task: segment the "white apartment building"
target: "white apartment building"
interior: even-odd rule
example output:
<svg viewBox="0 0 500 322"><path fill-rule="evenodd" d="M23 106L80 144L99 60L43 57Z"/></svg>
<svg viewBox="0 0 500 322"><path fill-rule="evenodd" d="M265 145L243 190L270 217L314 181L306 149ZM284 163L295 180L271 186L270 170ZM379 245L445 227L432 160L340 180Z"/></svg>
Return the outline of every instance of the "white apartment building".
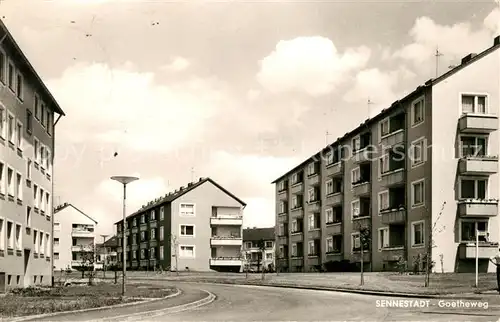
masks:
<svg viewBox="0 0 500 322"><path fill-rule="evenodd" d="M54 269L59 271L68 269L75 270L83 266L95 265L97 258L95 229L97 224L95 220L73 205L65 202L54 210ZM92 260L89 256L93 255Z"/></svg>

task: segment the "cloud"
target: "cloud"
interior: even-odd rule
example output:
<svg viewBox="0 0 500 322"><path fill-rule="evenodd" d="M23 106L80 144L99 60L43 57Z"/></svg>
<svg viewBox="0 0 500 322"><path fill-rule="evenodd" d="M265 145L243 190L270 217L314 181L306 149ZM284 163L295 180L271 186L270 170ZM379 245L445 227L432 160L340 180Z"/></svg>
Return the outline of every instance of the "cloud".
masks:
<svg viewBox="0 0 500 322"><path fill-rule="evenodd" d="M180 71L182 71L186 69L190 66L190 62L185 58L181 57L175 57L170 64L167 65L162 67L163 70Z"/></svg>
<svg viewBox="0 0 500 322"><path fill-rule="evenodd" d="M411 61L417 65L425 63L434 57L437 48L447 63L452 63L460 59L467 54L473 52L477 53L491 46L493 41L493 37L500 33L500 12L498 8L494 8L484 20L482 26L478 29L474 29L470 23L466 22L462 22L451 25L441 25L435 22L430 17L421 17L417 18L409 34L413 39L413 42L402 47L393 54L394 57L406 60Z"/></svg>
<svg viewBox="0 0 500 322"><path fill-rule="evenodd" d="M247 203L247 207L244 210L244 217L243 224L244 228L263 227L271 227L275 225L275 210L276 212L275 204L272 199L268 198L245 198L241 198Z"/></svg>
<svg viewBox="0 0 500 322"><path fill-rule="evenodd" d="M106 64L77 64L65 70L61 78L49 81L49 85L68 115L57 130L62 132L65 139L78 142L92 140L103 143L113 144L120 147L126 147L136 151L164 152L177 149L186 141L202 137L204 130L204 123L227 105L226 97L221 83L214 79L204 79L193 77L168 86L156 83L152 73L137 72L131 69L132 65L128 64L123 68L110 69Z"/></svg>
<svg viewBox="0 0 500 322"><path fill-rule="evenodd" d="M348 49L343 53L339 53L333 42L327 38L316 36L312 37L300 37L290 40L283 40L278 43L274 51L260 61L260 69L257 75L258 82L265 88L274 93L293 91L301 91L313 96L323 95L331 92L344 78L348 72L364 67L370 58L371 52L369 48L363 46L355 49Z"/></svg>

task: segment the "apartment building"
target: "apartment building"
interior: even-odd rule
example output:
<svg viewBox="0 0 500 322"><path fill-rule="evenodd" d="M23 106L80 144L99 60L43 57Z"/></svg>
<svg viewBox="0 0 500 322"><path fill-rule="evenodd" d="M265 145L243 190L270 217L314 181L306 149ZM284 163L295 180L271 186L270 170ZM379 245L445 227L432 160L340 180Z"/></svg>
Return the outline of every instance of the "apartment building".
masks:
<svg viewBox="0 0 500 322"><path fill-rule="evenodd" d="M65 203L58 206L54 209L54 233L53 246L54 270L76 270L86 266L92 266L95 261L94 256L97 255L96 248L96 237L95 232L97 221L70 203Z"/></svg>
<svg viewBox="0 0 500 322"><path fill-rule="evenodd" d="M496 37L491 48L479 54L471 54L464 57L459 65L440 76L427 82L374 117L363 123L273 182L276 186L276 202L277 242L279 250L284 258L283 265L290 271L310 271L318 269L327 262L346 260L359 265L362 256L367 269L375 271L392 270L405 261L409 270L426 264L422 258L430 248L435 272L470 272L475 270L475 251L476 233L479 232L479 268L481 272L495 270L487 259L498 251L499 231L498 207L499 189L498 177L500 80L500 37ZM368 232L369 239L361 255L360 232Z"/></svg>
<svg viewBox="0 0 500 322"><path fill-rule="evenodd" d="M117 258L118 240L116 236L112 236L112 237L108 239L102 243L96 245L97 253L97 264L96 268L101 269L108 269L113 267L117 265Z"/></svg>
<svg viewBox="0 0 500 322"><path fill-rule="evenodd" d="M64 113L30 63L2 21L0 19L0 293L7 289L41 284L46 285L52 282L52 259L51 255L53 170L53 161L56 123Z"/></svg>
<svg viewBox="0 0 500 322"><path fill-rule="evenodd" d="M246 204L210 178L200 178L199 182L192 182L187 185L151 202L127 217L125 229L126 239L126 256L127 268L139 270L152 270L161 266L163 269L178 270L205 271L215 270L220 271L240 271L242 264L241 256L242 238L243 210ZM123 220L117 222L118 250L118 260L123 264Z"/></svg>
<svg viewBox="0 0 500 322"><path fill-rule="evenodd" d="M249 271L253 271L260 272L263 268L269 271L274 271L276 266L275 259L275 227L265 228L257 228L248 228L243 230L243 252L245 255L246 264Z"/></svg>

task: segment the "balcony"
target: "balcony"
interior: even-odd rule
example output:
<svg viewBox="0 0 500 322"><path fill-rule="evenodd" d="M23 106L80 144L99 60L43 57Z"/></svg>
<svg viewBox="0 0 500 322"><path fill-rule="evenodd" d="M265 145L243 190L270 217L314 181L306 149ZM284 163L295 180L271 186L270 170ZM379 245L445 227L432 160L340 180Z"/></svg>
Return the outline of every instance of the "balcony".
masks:
<svg viewBox="0 0 500 322"><path fill-rule="evenodd" d="M288 243L288 236L278 236L278 240L277 238L278 244L283 245L287 245Z"/></svg>
<svg viewBox="0 0 500 322"><path fill-rule="evenodd" d="M76 246L72 246L71 249L72 252L91 252L92 250L92 246L83 246L80 245Z"/></svg>
<svg viewBox="0 0 500 322"><path fill-rule="evenodd" d="M478 259L488 259L497 255L498 249L498 243L486 243L480 242L478 245ZM459 259L476 259L476 247L475 243L463 243L459 245Z"/></svg>
<svg viewBox="0 0 500 322"><path fill-rule="evenodd" d="M368 146L363 148L362 148L354 152L353 153L353 161L356 163L364 163L371 162L373 159L373 148L372 146Z"/></svg>
<svg viewBox="0 0 500 322"><path fill-rule="evenodd" d="M333 223L326 223L326 231L327 235L341 235L342 233L342 223L340 222L337 222Z"/></svg>
<svg viewBox="0 0 500 322"><path fill-rule="evenodd" d="M216 257L210 259L210 266L241 266L242 264L242 259L238 257Z"/></svg>
<svg viewBox="0 0 500 322"><path fill-rule="evenodd" d="M212 236L211 239L211 245L214 246L241 246L242 244L242 239L241 237L221 236Z"/></svg>
<svg viewBox="0 0 500 322"><path fill-rule="evenodd" d="M343 168L342 163L340 160L339 162L333 163L326 166L326 176L332 177L333 176L339 176L343 174Z"/></svg>
<svg viewBox="0 0 500 322"><path fill-rule="evenodd" d="M334 205L341 204L343 201L343 196L341 192L337 192L339 193L328 194L326 197L326 204L329 205Z"/></svg>
<svg viewBox="0 0 500 322"><path fill-rule="evenodd" d="M94 236L94 231L89 230L85 229L72 229L72 234L71 232L72 237L86 237L93 238Z"/></svg>
<svg viewBox="0 0 500 322"><path fill-rule="evenodd" d="M292 184L292 185L290 189L291 190L291 194L298 194L302 192L303 190L303 186L304 186L302 181Z"/></svg>
<svg viewBox="0 0 500 322"><path fill-rule="evenodd" d="M210 222L211 225L234 225L241 226L243 223L243 216L241 215L218 215L215 217L211 217Z"/></svg>
<svg viewBox="0 0 500 322"><path fill-rule="evenodd" d="M361 196L370 195L370 183L369 181L366 181L358 183L353 183L352 188L353 194L356 196Z"/></svg>
<svg viewBox="0 0 500 322"><path fill-rule="evenodd" d="M321 211L321 204L320 200L315 200L307 203L307 208L309 212L316 212Z"/></svg>
<svg viewBox="0 0 500 322"><path fill-rule="evenodd" d="M287 223L288 221L288 214L286 213L281 213L283 214L278 214L277 218L277 222L280 223Z"/></svg>
<svg viewBox="0 0 500 322"><path fill-rule="evenodd" d="M303 232L301 231L297 231L299 232L291 232L290 241L292 243L302 242L303 240Z"/></svg>
<svg viewBox="0 0 500 322"><path fill-rule="evenodd" d="M488 157L487 155L482 157L473 157L461 158L459 161L459 173L463 175L489 175L494 174L498 172L498 157L494 156Z"/></svg>
<svg viewBox="0 0 500 322"><path fill-rule="evenodd" d="M393 208L382 210L380 212L381 218L381 222L386 225L393 224L405 223L406 221L406 211L404 207L393 207Z"/></svg>
<svg viewBox="0 0 500 322"><path fill-rule="evenodd" d="M308 176L307 179L308 185L311 186L318 185L320 181L320 177L319 173L315 173L313 174Z"/></svg>
<svg viewBox="0 0 500 322"><path fill-rule="evenodd" d="M459 201L458 206L458 211L460 216L469 217L495 217L498 213L498 200L494 199L487 199L483 200L477 199L468 199Z"/></svg>
<svg viewBox="0 0 500 322"><path fill-rule="evenodd" d="M404 142L404 129L400 129L395 131L381 137L380 142L380 143L383 148L387 148L395 146L400 144Z"/></svg>
<svg viewBox="0 0 500 322"><path fill-rule="evenodd" d="M490 133L498 129L498 118L496 115L474 114L464 114L459 120L459 131L463 133Z"/></svg>
<svg viewBox="0 0 500 322"><path fill-rule="evenodd" d="M380 184L383 186L388 187L400 185L404 184L405 180L404 175L404 169L400 168L402 169L398 169L391 171L386 172L381 174L381 180Z"/></svg>

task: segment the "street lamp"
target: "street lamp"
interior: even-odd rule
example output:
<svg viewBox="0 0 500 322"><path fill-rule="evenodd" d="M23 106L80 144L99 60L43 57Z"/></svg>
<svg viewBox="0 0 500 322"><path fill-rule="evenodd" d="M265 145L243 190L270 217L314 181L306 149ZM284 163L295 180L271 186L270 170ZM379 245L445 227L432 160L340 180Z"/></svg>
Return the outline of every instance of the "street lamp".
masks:
<svg viewBox="0 0 500 322"><path fill-rule="evenodd" d="M123 240L122 245L123 263L122 284L122 296L125 297L125 285L126 263L126 236L125 232L126 214L126 186L127 184L139 179L140 178L128 176L112 176L111 179L122 183L123 187L123 212L122 235Z"/></svg>

